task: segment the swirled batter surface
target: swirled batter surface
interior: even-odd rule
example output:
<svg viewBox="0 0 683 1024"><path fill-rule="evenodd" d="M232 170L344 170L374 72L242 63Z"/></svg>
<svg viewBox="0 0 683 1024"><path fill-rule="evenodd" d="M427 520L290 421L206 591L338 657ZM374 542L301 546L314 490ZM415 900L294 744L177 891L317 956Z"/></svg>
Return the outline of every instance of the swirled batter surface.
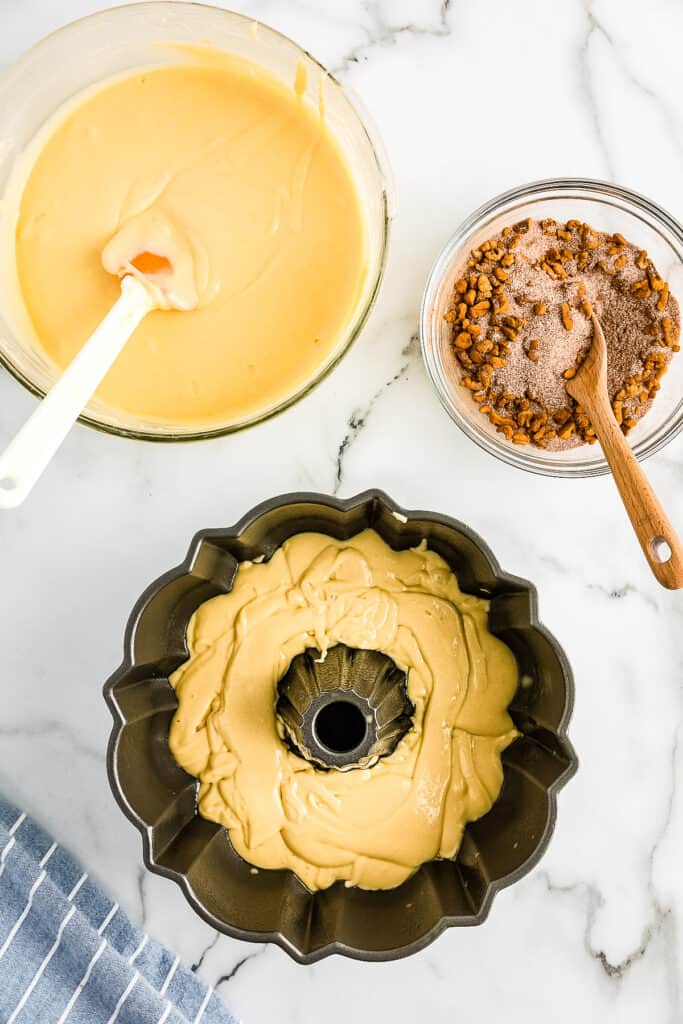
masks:
<svg viewBox="0 0 683 1024"><path fill-rule="evenodd" d="M133 224L150 228L150 237L139 236L140 249L154 251L156 217L173 226L191 245L198 308L190 312L155 311L144 319L101 385L97 396L112 408L151 421L209 428L265 412L298 391L333 357L358 304L366 277L366 238L361 203L349 168L321 113L296 92L251 62L195 47L187 63L152 68L111 81L75 99L42 134L20 198L16 222L15 252L18 289L32 337L61 369L69 363L117 298L120 283L102 265L102 253L112 238Z"/></svg>
<svg viewBox="0 0 683 1024"><path fill-rule="evenodd" d="M487 630L488 602L462 593L446 561L427 548L394 552L374 531L367 530L345 542L309 532L288 539L267 563L241 563L231 592L202 604L192 618L188 629L189 659L172 677L179 704L170 732L170 748L180 764L199 779L200 814L225 826L239 855L262 868L290 868L313 891L340 879L366 889L388 889L400 884L428 859L454 857L466 822L482 816L497 798L502 782L501 752L516 735L507 708L517 686L517 666L511 651ZM385 652L407 675L409 696L415 707L413 727L390 754L368 769L321 770L295 754L283 743L275 712L277 685L293 658L308 647L324 653L337 643Z"/></svg>

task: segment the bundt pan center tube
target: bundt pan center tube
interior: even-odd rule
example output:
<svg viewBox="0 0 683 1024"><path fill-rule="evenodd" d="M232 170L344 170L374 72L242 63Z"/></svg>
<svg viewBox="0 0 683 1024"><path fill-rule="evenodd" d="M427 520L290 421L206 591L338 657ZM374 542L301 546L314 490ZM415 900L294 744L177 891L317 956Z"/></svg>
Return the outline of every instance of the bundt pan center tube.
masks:
<svg viewBox="0 0 683 1024"><path fill-rule="evenodd" d="M413 708L408 696L406 674L399 670L391 658L381 652L355 649L339 644L328 651L324 659L316 656L310 649L295 657L278 687L277 717L286 740L294 751L306 760L326 769L346 769L371 766L380 758L392 753L400 740L411 727Z"/></svg>
<svg viewBox="0 0 683 1024"><path fill-rule="evenodd" d="M437 513L405 511L376 489L346 500L306 493L285 495L260 504L231 529L203 530L195 536L185 561L151 585L139 600L128 623L123 663L104 687L114 722L107 753L111 787L122 809L142 833L146 867L179 883L193 907L212 927L240 939L275 942L301 963L311 963L333 952L369 961L391 960L422 949L447 927L482 923L497 891L524 876L542 855L554 827L557 792L576 770L577 760L566 733L573 702L573 682L567 659L557 642L538 621L535 586L502 572L485 543L465 525ZM169 730L178 702L168 678L188 659L187 626L194 612L208 599L231 591L240 562L268 560L290 536L315 532L346 541L370 527L394 550L411 549L424 542L450 565L463 592L489 600L488 629L513 651L519 671L519 685L508 710L519 735L502 753L503 785L489 813L467 824L457 857L424 863L406 882L391 890L365 890L339 883L312 893L290 870L257 870L236 854L225 828L197 814L198 780L178 766L169 749ZM321 770L344 771L369 767L392 752L411 728L413 711L404 674L386 654L336 645L321 662L311 650L293 659L277 686L275 711L282 741Z"/></svg>

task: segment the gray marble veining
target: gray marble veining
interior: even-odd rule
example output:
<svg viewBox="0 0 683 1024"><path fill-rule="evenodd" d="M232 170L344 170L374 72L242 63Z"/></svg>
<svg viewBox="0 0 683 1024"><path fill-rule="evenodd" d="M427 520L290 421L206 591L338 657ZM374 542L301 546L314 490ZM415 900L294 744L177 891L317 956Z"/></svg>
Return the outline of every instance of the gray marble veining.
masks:
<svg viewBox="0 0 683 1024"><path fill-rule="evenodd" d="M26 507L0 518L0 786L73 849L132 914L220 990L248 1024L276 1020L335 1024L382 1015L397 1021L503 1020L515 1024L552 1016L555 1024L597 1019L607 1024L682 1022L683 822L683 598L658 589L651 580L609 479L570 482L530 477L498 464L463 437L442 411L426 380L415 335L422 287L437 252L465 214L495 193L521 182L555 174L607 177L640 190L683 217L683 4L678 0L515 1L437 0L243 0L232 5L296 37L358 92L381 130L396 176L397 212L386 279L377 308L350 355L320 389L282 417L244 434L190 447L143 446L76 428ZM407 507L435 508L467 521L487 539L504 567L538 583L542 616L571 655L578 694L571 733L582 767L560 798L556 836L534 873L499 896L485 926L448 933L408 962L370 966L335 958L309 968L295 965L278 949L220 938L195 916L176 887L143 871L139 839L113 802L103 766L110 719L101 699L101 684L119 660L125 618L148 581L181 559L196 528L229 524L265 496L302 488L349 494L379 485ZM54 27L97 8L94 0L0 0L0 65ZM678 439L646 467L673 520L683 527L683 439ZM0 376L0 443L26 415L34 401L6 373Z"/></svg>

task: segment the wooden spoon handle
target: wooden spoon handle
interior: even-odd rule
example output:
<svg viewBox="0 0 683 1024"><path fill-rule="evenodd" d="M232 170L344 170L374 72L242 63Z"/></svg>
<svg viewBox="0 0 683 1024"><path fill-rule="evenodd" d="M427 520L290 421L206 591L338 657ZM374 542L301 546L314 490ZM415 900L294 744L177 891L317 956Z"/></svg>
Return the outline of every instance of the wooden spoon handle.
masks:
<svg viewBox="0 0 683 1024"><path fill-rule="evenodd" d="M665 513L655 493L612 414L611 408L600 407L591 410L592 421L620 493L622 500L649 565L658 582L667 589L683 588L683 548L674 528Z"/></svg>

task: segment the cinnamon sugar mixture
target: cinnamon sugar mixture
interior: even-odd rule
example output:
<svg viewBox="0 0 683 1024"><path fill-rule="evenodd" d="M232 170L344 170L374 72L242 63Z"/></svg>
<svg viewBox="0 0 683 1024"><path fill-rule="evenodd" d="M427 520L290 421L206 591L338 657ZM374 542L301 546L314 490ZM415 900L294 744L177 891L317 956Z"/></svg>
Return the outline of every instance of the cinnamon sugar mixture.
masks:
<svg viewBox="0 0 683 1024"><path fill-rule="evenodd" d="M453 326L453 346L463 372L461 383L500 433L514 444L529 444L555 450L595 442L596 436L584 411L566 391L566 381L575 375L592 342L591 309L595 310L603 326L608 352L608 388L615 416L626 434L648 410L673 353L679 350L681 309L646 254L618 234L608 235L574 219L564 224L548 219L540 222L528 219L505 229L470 253L463 277L456 282L454 306L445 316Z"/></svg>

